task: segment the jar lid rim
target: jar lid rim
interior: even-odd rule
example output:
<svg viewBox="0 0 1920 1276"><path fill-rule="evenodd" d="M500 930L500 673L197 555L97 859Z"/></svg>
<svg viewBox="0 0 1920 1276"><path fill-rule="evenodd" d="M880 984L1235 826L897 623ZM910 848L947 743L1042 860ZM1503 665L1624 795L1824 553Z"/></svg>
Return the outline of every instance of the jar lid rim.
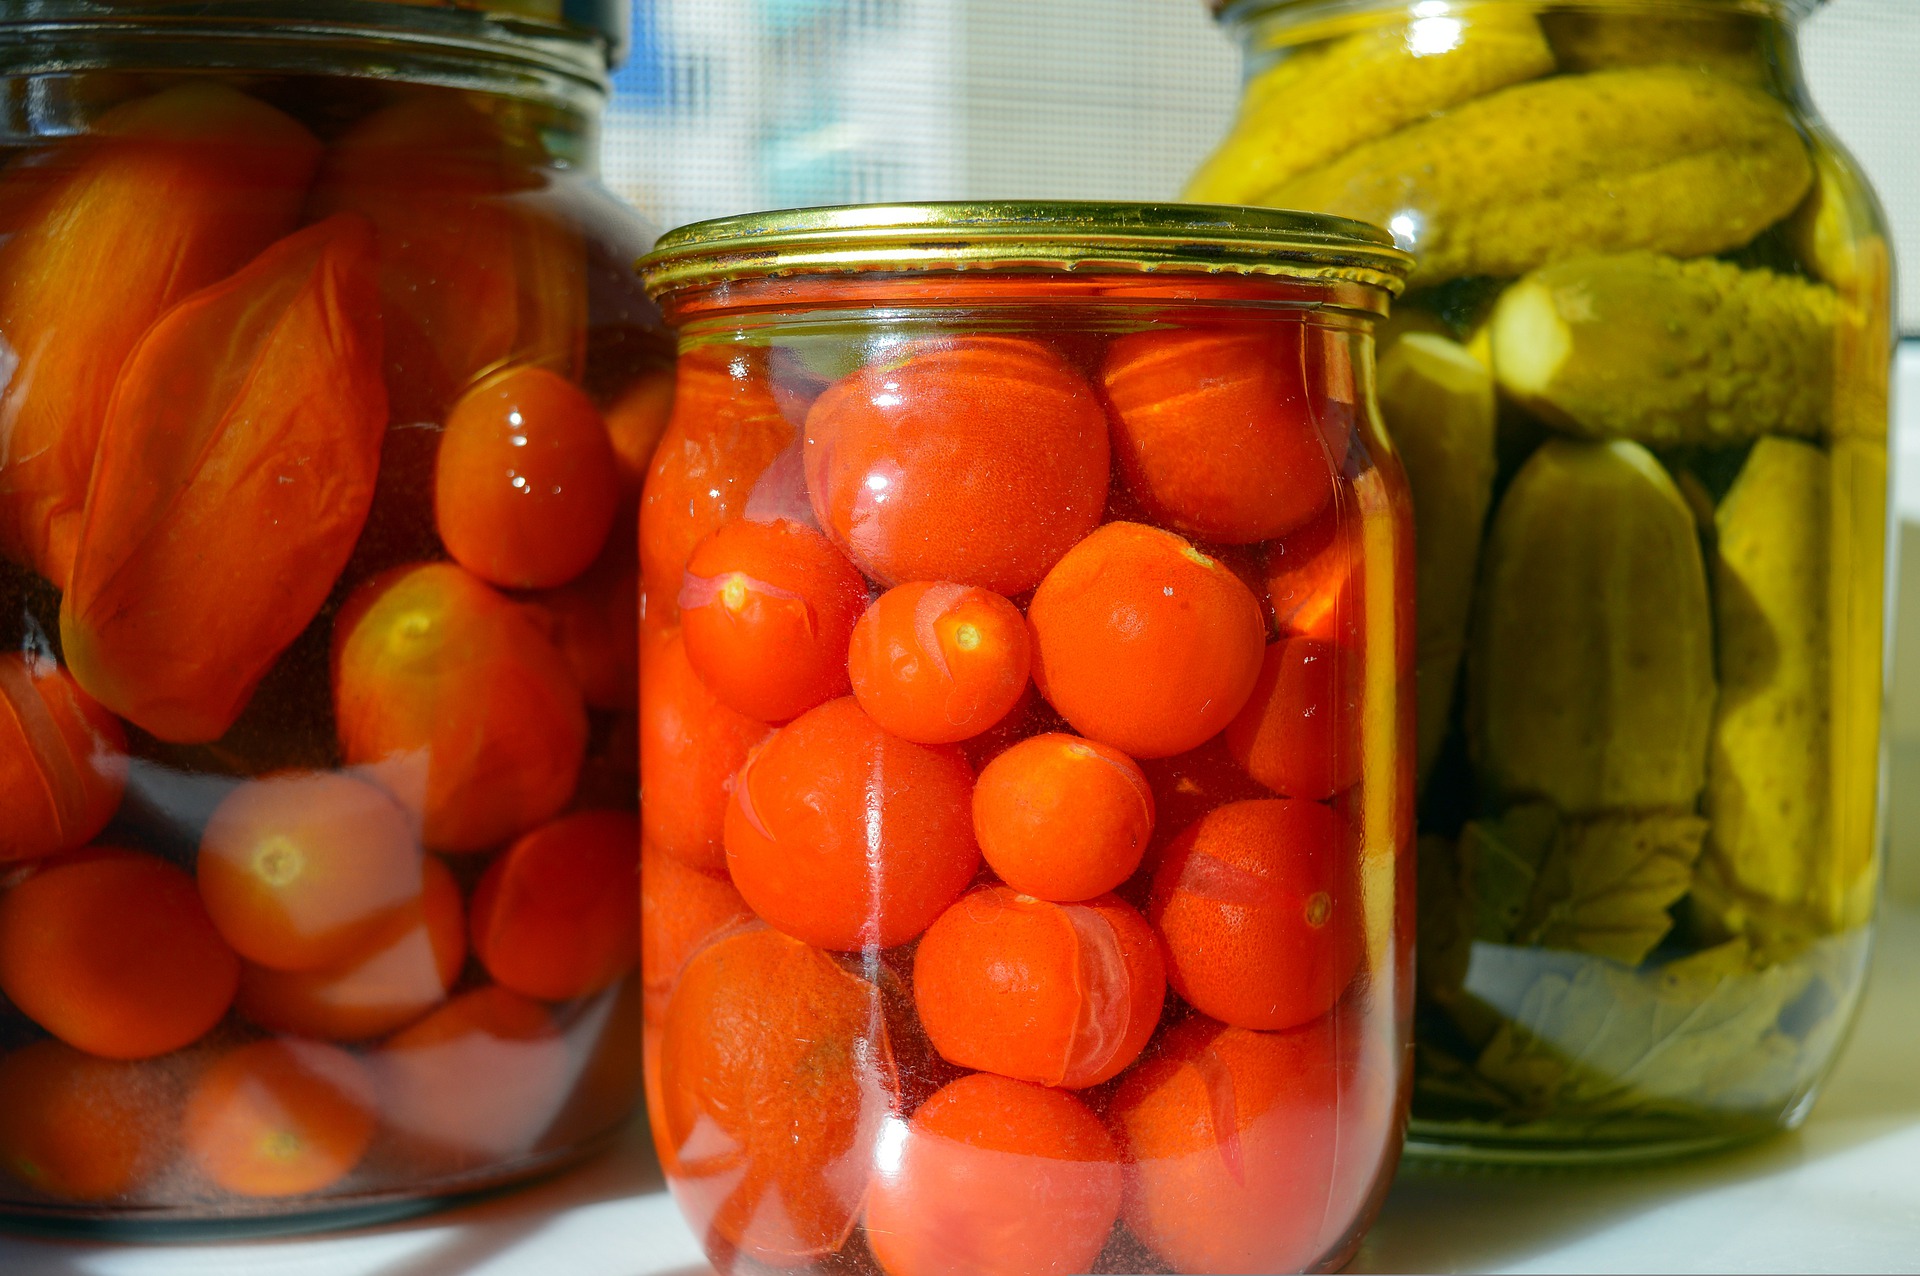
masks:
<svg viewBox="0 0 1920 1276"><path fill-rule="evenodd" d="M1228 205L1091 201L969 201L832 206L760 212L697 222L669 231L636 266L655 300L686 289L771 276L879 271L948 272L997 268L1057 271L1276 276L1360 283L1399 295L1413 261L1380 226L1324 214Z"/></svg>
<svg viewBox="0 0 1920 1276"><path fill-rule="evenodd" d="M561 0L554 18L489 5L483 0L413 0L408 4L383 0L304 0L295 7L278 0L129 0L11 0L0 8L0 36L14 32L55 31L68 27L105 28L192 25L196 34L227 28L243 33L260 28L321 34L331 31L360 36L389 36L406 40L518 48L549 55L564 49L566 60L586 62L597 75L620 63L627 51L631 33L631 12L625 0Z"/></svg>
<svg viewBox="0 0 1920 1276"><path fill-rule="evenodd" d="M1627 0L1621 7L1647 9L1682 6L1736 8L1759 12L1776 11L1794 19L1803 19L1829 0ZM1205 0L1213 14L1223 22L1234 23L1252 21L1288 9L1329 8L1352 0ZM1389 7L1395 0L1372 0L1379 7ZM1541 0L1524 0L1533 7L1541 7ZM1441 0L1440 9L1445 10L1453 6Z"/></svg>

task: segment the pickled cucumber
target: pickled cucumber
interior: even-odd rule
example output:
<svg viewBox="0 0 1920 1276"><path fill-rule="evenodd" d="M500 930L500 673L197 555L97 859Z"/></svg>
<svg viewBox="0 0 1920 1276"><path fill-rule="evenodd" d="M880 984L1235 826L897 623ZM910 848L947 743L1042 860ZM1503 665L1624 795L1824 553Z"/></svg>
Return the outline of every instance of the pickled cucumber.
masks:
<svg viewBox="0 0 1920 1276"><path fill-rule="evenodd" d="M1626 437L1658 447L1736 444L1766 433L1820 437L1831 425L1836 294L1826 285L1709 259L1684 261L1649 251L1578 257L1550 264L1526 276L1502 297L1491 323L1495 371L1503 390L1536 415L1568 433L1591 438Z"/></svg>
<svg viewBox="0 0 1920 1276"><path fill-rule="evenodd" d="M1658 65L1687 66L1753 85L1764 83L1768 74L1755 22L1748 16L1709 14L1678 16L1560 11L1541 15L1541 23L1562 70L1575 72Z"/></svg>
<svg viewBox="0 0 1920 1276"><path fill-rule="evenodd" d="M1460 344L1430 333L1408 332L1385 347L1378 366L1377 385L1382 414L1402 458L1412 492L1416 530L1418 726L1418 769L1423 782L1439 753L1446 731L1470 616L1479 547L1494 481L1496 411L1492 376Z"/></svg>
<svg viewBox="0 0 1920 1276"><path fill-rule="evenodd" d="M1509 87L1345 152L1338 159L1277 185L1260 197L1260 203L1337 213L1385 225L1418 253L1414 287L1468 275L1514 276L1575 254L1649 249L1688 257L1737 248L1794 210L1812 183L1812 163L1786 106L1754 89L1686 68L1648 67L1555 77Z"/></svg>
<svg viewBox="0 0 1920 1276"><path fill-rule="evenodd" d="M1484 552L1469 657L1467 720L1471 758L1493 796L1504 799L1545 798L1569 816L1620 810L1691 809L1703 786L1715 694L1711 620L1705 569L1692 513L1669 475L1645 448L1627 441L1596 443L1552 440L1540 447L1516 475L1497 510Z"/></svg>
<svg viewBox="0 0 1920 1276"><path fill-rule="evenodd" d="M1739 934L1745 927L1737 900L1750 895L1760 907L1812 904L1822 865L1829 860L1831 723L1828 558L1830 467L1826 453L1802 442L1769 438L1756 444L1739 478L1717 511L1718 550L1713 569L1722 694L1714 721L1705 808L1711 823L1709 881L1732 895L1721 909L1728 929Z"/></svg>
<svg viewBox="0 0 1920 1276"><path fill-rule="evenodd" d="M1189 181L1183 198L1201 202L1246 203L1280 183L1351 148L1458 103L1554 70L1554 58L1532 15L1495 10L1462 17L1418 18L1410 26L1384 25L1293 54L1260 73L1248 85L1239 118L1232 132Z"/></svg>

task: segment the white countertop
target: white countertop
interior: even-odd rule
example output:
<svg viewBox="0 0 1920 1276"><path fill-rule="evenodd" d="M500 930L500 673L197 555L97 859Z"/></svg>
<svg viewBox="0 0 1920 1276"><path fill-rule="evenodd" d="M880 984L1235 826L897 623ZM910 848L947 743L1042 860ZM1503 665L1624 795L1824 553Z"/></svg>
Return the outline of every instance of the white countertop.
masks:
<svg viewBox="0 0 1920 1276"><path fill-rule="evenodd" d="M1456 1174L1405 1170L1350 1271L1517 1272L1892 1272L1920 1270L1920 905L1889 902L1859 1025L1823 1097L1802 1130L1743 1151L1673 1166L1612 1173ZM560 1178L412 1223L315 1238L164 1247L100 1245L0 1238L0 1274L7 1276L673 1276L695 1276L710 1270L668 1197L643 1131L636 1127L617 1150ZM1903 518L1920 524L1920 343L1902 350L1898 498ZM1903 861L1920 864L1919 836L1914 846L1895 846L1896 880ZM1901 645L1920 658L1920 632Z"/></svg>

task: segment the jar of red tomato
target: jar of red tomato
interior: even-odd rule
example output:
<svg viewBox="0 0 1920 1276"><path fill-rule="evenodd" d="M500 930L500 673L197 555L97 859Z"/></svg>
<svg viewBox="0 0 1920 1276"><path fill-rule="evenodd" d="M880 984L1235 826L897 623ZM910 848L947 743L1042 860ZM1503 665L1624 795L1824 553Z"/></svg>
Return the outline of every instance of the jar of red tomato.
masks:
<svg viewBox="0 0 1920 1276"><path fill-rule="evenodd" d="M722 1273L785 1269L887 1273L1278 1272L1335 1267L1351 1254L1391 1175L1402 1133L1411 994L1412 752L1410 520L1406 484L1373 404L1372 329L1409 266L1382 230L1338 219L1261 210L1087 204L939 204L814 210L731 218L670 232L641 269L680 337L675 405L641 497L642 966L649 1107L657 1150L680 1206Z"/></svg>
<svg viewBox="0 0 1920 1276"><path fill-rule="evenodd" d="M235 1218L340 1222L518 1178L579 1155L614 1132L639 1101L636 522L644 464L666 419L673 352L630 266L652 236L594 183L595 128L625 17L620 3L468 6L255 0L37 0L0 15L0 351L0 1216L193 1224Z"/></svg>

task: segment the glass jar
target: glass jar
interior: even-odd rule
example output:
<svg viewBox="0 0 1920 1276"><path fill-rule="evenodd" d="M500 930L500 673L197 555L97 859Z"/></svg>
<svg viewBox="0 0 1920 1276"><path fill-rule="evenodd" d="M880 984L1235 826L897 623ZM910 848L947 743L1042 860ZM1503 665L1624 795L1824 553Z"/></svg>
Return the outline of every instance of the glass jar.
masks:
<svg viewBox="0 0 1920 1276"><path fill-rule="evenodd" d="M595 184L595 132L619 7L581 26L516 5L517 16L353 0L287 5L36 0L0 16L0 422L0 1215L85 1224L300 1226L362 1219L548 1169L606 1141L637 1105L641 1088L637 958L637 510L642 473L671 397L671 343L630 269L652 235Z"/></svg>
<svg viewBox="0 0 1920 1276"><path fill-rule="evenodd" d="M669 233L641 268L680 336L676 407L646 483L642 511L643 970L650 1111L658 1153L678 1202L718 1269L922 1272L1272 1272L1335 1267L1353 1252L1398 1159L1411 1014L1411 542L1404 479L1374 412L1370 333L1407 263L1378 228L1295 214L1113 204L941 204L813 210L722 219Z"/></svg>
<svg viewBox="0 0 1920 1276"><path fill-rule="evenodd" d="M1840 1045L1860 992L1877 876L1891 312L1888 234L1865 180L1815 116L1799 72L1793 23L1813 5L1776 0L1590 0L1579 4L1242 0L1225 15L1247 49L1250 77L1235 131L1193 179L1191 197L1319 208L1386 223L1418 262L1379 359L1382 413L1406 460L1418 520L1421 987L1413 1151L1449 1158L1538 1161L1645 1157L1722 1144L1799 1123Z"/></svg>

